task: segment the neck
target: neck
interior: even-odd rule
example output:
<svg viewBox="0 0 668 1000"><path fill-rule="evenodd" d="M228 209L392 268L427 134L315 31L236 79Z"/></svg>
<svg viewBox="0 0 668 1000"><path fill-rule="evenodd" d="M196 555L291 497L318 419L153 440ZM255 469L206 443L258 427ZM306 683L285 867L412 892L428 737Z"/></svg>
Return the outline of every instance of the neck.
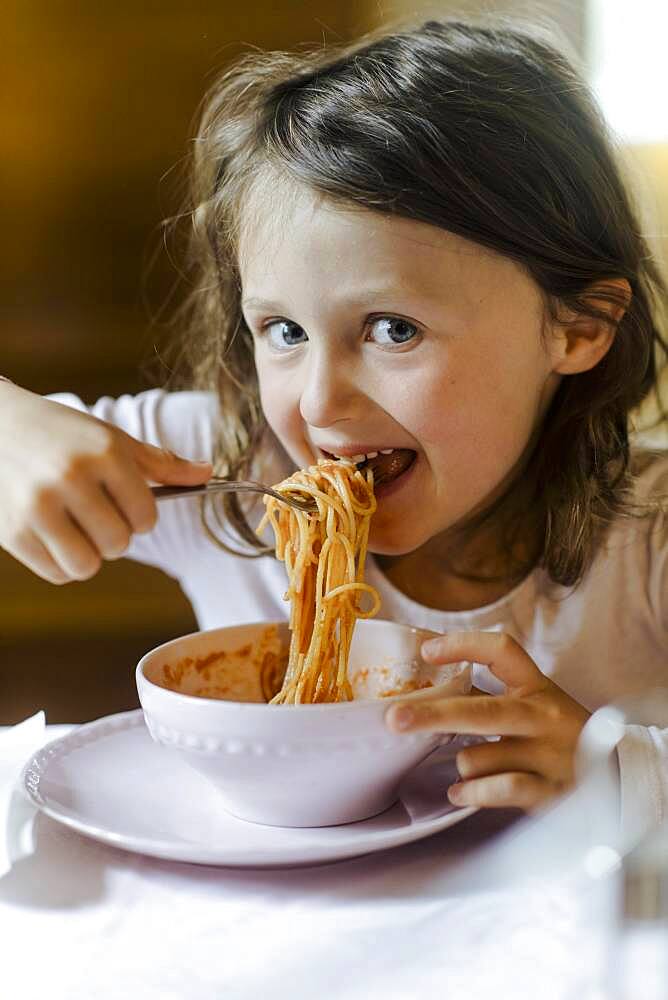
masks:
<svg viewBox="0 0 668 1000"><path fill-rule="evenodd" d="M528 552L521 564L517 558L511 563L500 559L493 564L489 559L474 559L471 552L466 568L462 563L459 552L454 566L442 555L443 549L436 549L429 543L412 552L398 557L382 556L376 557L377 563L394 586L411 599L426 606L448 611L470 610L490 604L502 597L515 587L532 567Z"/></svg>
<svg viewBox="0 0 668 1000"><path fill-rule="evenodd" d="M429 607L452 611L471 610L494 602L514 588L537 563L541 553L543 536L542 517L531 502L532 493L529 481L519 478L495 506L492 499L462 523L429 540L417 549L404 555L376 557L378 565L393 584L410 598Z"/></svg>

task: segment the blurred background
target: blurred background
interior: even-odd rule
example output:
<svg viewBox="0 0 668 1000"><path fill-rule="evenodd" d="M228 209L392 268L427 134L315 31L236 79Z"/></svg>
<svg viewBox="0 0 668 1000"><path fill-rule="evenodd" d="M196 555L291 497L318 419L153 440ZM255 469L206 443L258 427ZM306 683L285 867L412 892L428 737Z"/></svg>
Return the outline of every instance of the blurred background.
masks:
<svg viewBox="0 0 668 1000"><path fill-rule="evenodd" d="M71 390L87 400L145 389L160 329L150 322L168 297L177 276L166 254L153 258L160 243L160 221L178 211L183 193L183 164L195 126L197 107L216 73L248 45L275 49L350 39L395 17L498 10L552 23L584 65L609 120L623 142L627 168L644 206L644 225L664 263L668 217L668 120L663 99L668 83L664 51L668 15L656 0L636 0L632 6L611 0L528 3L416 3L369 0L247 0L243 5L210 0L172 0L83 4L70 0L4 0L0 149L4 225L0 253L0 372L37 393ZM197 627L189 606L176 584L157 571L123 561L106 565L94 580L58 588L41 581L0 551L0 724L14 722L43 707L49 722L78 722L136 706L133 671L138 656L157 643Z"/></svg>

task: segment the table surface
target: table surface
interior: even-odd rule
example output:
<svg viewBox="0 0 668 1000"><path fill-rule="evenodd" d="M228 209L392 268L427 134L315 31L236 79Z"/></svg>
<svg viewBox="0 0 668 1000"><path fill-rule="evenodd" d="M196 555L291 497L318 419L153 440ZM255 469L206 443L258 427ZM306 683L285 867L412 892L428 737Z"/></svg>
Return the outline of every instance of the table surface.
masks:
<svg viewBox="0 0 668 1000"><path fill-rule="evenodd" d="M480 811L450 829L413 844L344 862L308 868L265 870L234 869L166 862L107 847L75 833L34 809L24 796L13 793L7 827L14 831L13 864L0 880L0 995L28 1000L107 1000L129 997L133 1000L239 1000L341 998L356 1000L461 997L603 1000L603 978L614 942L613 911L618 878L591 875L591 831L583 821L582 803L575 796L538 817L526 818L513 811ZM48 741L73 727L51 726L45 732Z"/></svg>

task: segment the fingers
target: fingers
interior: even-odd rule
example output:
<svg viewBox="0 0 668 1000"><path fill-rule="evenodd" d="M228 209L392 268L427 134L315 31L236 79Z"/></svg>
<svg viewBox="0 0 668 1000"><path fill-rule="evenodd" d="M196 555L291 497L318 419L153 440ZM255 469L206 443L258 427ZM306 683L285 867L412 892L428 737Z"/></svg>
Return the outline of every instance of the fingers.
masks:
<svg viewBox="0 0 668 1000"><path fill-rule="evenodd" d="M105 471L102 486L133 532L143 533L149 531L155 526L157 519L157 504L145 480L136 468L115 466Z"/></svg>
<svg viewBox="0 0 668 1000"><path fill-rule="evenodd" d="M475 697L463 696L399 703L388 710L385 721L394 732L417 732L421 731L452 732L483 735L533 736L541 734L544 729L544 713L538 704L514 695L479 695Z"/></svg>
<svg viewBox="0 0 668 1000"><path fill-rule="evenodd" d="M465 780L507 772L529 771L542 776L553 782L561 783L567 777L564 766L564 755L559 754L554 748L544 743L528 738L507 737L498 741L482 743L460 750L456 757L456 764L460 777Z"/></svg>
<svg viewBox="0 0 668 1000"><path fill-rule="evenodd" d="M129 473L127 469L119 473L118 482L110 475L111 480L117 487L122 500L118 505L103 484L84 481L68 485L59 501L47 493L35 507L30 535L26 535L21 546L13 545L13 554L45 579L55 583L89 579L100 569L102 559L118 559L125 553L130 543L133 531L147 530L153 526L155 519L155 500L137 472ZM122 513L121 506L130 512L133 523Z"/></svg>
<svg viewBox="0 0 668 1000"><path fill-rule="evenodd" d="M160 481L197 484L211 477L210 463L192 463L153 446L137 442L125 435L133 452L133 460L118 461L118 456L110 453L100 463L96 477L84 463L75 464L61 483L60 491L50 488L41 491L34 505L29 532L24 533L21 546L15 544L11 552L43 578L55 583L89 579L100 569L102 559L117 559L127 551L133 532L145 532L154 527L157 517L156 502L146 482L146 476Z"/></svg>
<svg viewBox="0 0 668 1000"><path fill-rule="evenodd" d="M100 568L101 558L99 553L65 509L52 504L44 504L35 514L33 528L35 534L53 560L70 579L85 580L93 576Z"/></svg>
<svg viewBox="0 0 668 1000"><path fill-rule="evenodd" d="M150 530L156 523L156 505L147 481L192 485L206 482L213 472L210 462L190 462L160 448L140 442L121 430L91 415L12 387L3 410L2 466L5 476L0 498L0 545L44 579L60 584L70 579L87 579L99 569L102 558L113 559L124 553L133 533Z"/></svg>
<svg viewBox="0 0 668 1000"><path fill-rule="evenodd" d="M83 533L85 540L90 542L99 555L108 560L118 559L123 555L129 546L134 528L128 521L102 484L82 487L69 491L66 497L67 510L74 525ZM144 492L150 493L144 485Z"/></svg>
<svg viewBox="0 0 668 1000"><path fill-rule="evenodd" d="M428 640L422 646L422 656L428 663L447 663L466 660L487 665L492 673L511 689L527 693L541 689L545 683L545 678L528 653L509 635L505 633L478 631L454 632Z"/></svg>
<svg viewBox="0 0 668 1000"><path fill-rule="evenodd" d="M67 579L88 579L98 571L102 559L112 560L120 558L129 546L133 532L150 530L154 526L157 515L155 500L136 468L111 466L106 472L108 484L80 479L67 484L59 504L48 493L36 511L33 525L35 535Z"/></svg>
<svg viewBox="0 0 668 1000"><path fill-rule="evenodd" d="M7 552L22 563L39 577L52 584L61 585L69 582L70 578L55 561L44 545L37 537L32 530L27 530L21 536L5 546Z"/></svg>
<svg viewBox="0 0 668 1000"><path fill-rule="evenodd" d="M181 485L198 485L205 482L212 476L212 466L210 462L195 462L178 456L168 450L128 438L134 459L140 471L146 479L159 483Z"/></svg>
<svg viewBox="0 0 668 1000"><path fill-rule="evenodd" d="M478 778L470 781L454 783L448 790L448 797L453 804L461 806L516 808L531 811L547 804L558 792L554 785L545 778L535 774L526 772L506 772L506 773Z"/></svg>
<svg viewBox="0 0 668 1000"><path fill-rule="evenodd" d="M423 658L430 663L450 663L464 660L487 665L493 674L506 685L506 694L491 696L476 692L474 697L442 697L420 703L413 701L391 706L386 715L387 726L397 732L431 731L500 736L500 740L463 749L456 758L462 780L450 787L448 795L456 805L514 807L529 811L538 808L563 791L573 781L572 764L577 738L587 716L586 710L571 698L543 674L526 651L509 634L479 631L451 633L427 641L422 647Z"/></svg>

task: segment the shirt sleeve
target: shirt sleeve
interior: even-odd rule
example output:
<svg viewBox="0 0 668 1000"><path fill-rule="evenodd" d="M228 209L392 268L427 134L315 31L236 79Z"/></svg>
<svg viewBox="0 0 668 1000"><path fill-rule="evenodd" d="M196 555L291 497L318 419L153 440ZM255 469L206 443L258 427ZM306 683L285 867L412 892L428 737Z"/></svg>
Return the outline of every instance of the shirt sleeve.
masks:
<svg viewBox="0 0 668 1000"><path fill-rule="evenodd" d="M668 673L668 514L664 512L658 514L652 528L650 536L651 565L649 585L649 598L666 645L666 660Z"/></svg>
<svg viewBox="0 0 668 1000"><path fill-rule="evenodd" d="M656 450L648 454L652 457L638 480L639 497L643 501L651 499L658 509L651 515L647 536L648 575L647 584L647 595L653 618L658 627L658 634L666 651L666 664L668 673L668 450Z"/></svg>
<svg viewBox="0 0 668 1000"><path fill-rule="evenodd" d="M652 829L664 822L668 816L668 730L652 726L628 725L617 748L621 787L621 830L623 843L631 846Z"/></svg>
<svg viewBox="0 0 668 1000"><path fill-rule="evenodd" d="M625 843L633 844L650 830L668 819L668 728L663 728L668 714L668 517L665 506L668 495L668 452L655 453L639 483L642 500L651 496L659 501L659 511L652 515L647 536L646 591L652 622L660 652L665 658L665 676L662 690L656 693L658 702L663 701L664 709L657 703L657 717L643 719L644 725L632 724L625 726L623 737L617 746L620 780L622 837ZM643 585L638 578L635 586Z"/></svg>
<svg viewBox="0 0 668 1000"><path fill-rule="evenodd" d="M218 403L212 394L201 392L167 392L158 388L135 395L124 395L118 398L104 397L92 405L86 405L78 396L68 393L51 394L49 399L90 414L121 429L138 440L171 450L183 457L194 460L211 460L214 449L215 426L218 415ZM133 535L126 557L158 568L180 580L189 555L201 540L202 529L199 514L199 505L196 497L168 501L160 505L158 522L151 532Z"/></svg>

